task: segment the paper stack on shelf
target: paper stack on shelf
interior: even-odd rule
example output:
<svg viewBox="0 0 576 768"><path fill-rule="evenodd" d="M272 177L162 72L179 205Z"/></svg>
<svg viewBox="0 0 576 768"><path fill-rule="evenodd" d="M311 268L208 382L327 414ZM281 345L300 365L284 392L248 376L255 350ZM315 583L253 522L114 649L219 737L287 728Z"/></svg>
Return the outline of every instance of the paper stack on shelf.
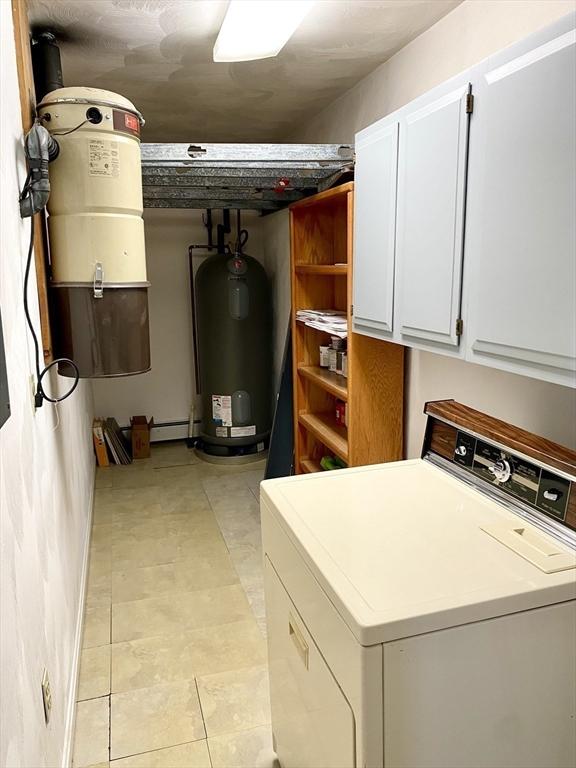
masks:
<svg viewBox="0 0 576 768"><path fill-rule="evenodd" d="M343 338L347 338L347 321L345 312L336 310L317 310L307 309L305 310L297 310L296 315L296 320L303 323L308 326L338 337Z"/></svg>

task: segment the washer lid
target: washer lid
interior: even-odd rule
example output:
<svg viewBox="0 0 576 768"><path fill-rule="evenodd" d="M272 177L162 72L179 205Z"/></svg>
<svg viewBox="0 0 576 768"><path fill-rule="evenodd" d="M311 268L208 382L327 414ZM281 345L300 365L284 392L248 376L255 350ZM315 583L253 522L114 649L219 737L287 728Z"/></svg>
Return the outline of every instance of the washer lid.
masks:
<svg viewBox="0 0 576 768"><path fill-rule="evenodd" d="M263 504L272 511L360 643L369 645L485 619L576 598L576 571L573 567L548 574L493 535L494 527L530 530L530 542L550 555L553 550L576 564L573 552L498 503L425 461L415 460L267 481L261 486Z"/></svg>

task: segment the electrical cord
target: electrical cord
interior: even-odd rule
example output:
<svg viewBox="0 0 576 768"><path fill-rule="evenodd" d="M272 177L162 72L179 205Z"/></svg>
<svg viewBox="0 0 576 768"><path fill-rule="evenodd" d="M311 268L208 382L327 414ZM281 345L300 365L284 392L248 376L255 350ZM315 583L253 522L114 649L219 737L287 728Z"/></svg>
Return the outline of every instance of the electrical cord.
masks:
<svg viewBox="0 0 576 768"><path fill-rule="evenodd" d="M52 131L51 134L53 136L65 136L70 134L74 132L80 128L88 122L91 122L87 119L86 119L73 128L66 131Z"/></svg>
<svg viewBox="0 0 576 768"><path fill-rule="evenodd" d="M56 404L68 398L75 390L79 382L80 375L78 367L75 362L67 358L58 358L53 360L41 370L40 365L40 351L38 339L31 319L28 302L28 285L33 253L35 232L34 221L33 215L30 218L31 228L24 280L24 310L27 323L34 342L35 354L35 364L37 380L35 398L35 407L38 408L42 406L44 400ZM61 397L53 398L46 393L43 386L43 380L46 374L58 363L65 363L69 365L74 369L75 375L74 381L70 389Z"/></svg>

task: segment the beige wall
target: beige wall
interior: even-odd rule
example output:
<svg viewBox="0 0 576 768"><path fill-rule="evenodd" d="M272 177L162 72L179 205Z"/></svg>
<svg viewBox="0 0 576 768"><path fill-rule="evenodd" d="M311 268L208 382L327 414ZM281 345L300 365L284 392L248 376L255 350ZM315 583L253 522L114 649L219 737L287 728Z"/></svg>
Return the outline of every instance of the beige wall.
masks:
<svg viewBox="0 0 576 768"><path fill-rule="evenodd" d="M409 44L312 119L305 121L297 134L291 137L293 141L319 142L352 142L357 132L444 81L575 9L576 3L572 0L467 0Z"/></svg>
<svg viewBox="0 0 576 768"><path fill-rule="evenodd" d="M312 142L351 142L356 132L445 80L576 8L576 3L559 0L467 0L359 83L351 90L305 124L293 140ZM576 397L573 390L424 352L410 350L408 355L406 417L407 456L414 457L419 455L424 429L423 404L428 400L451 397L570 446L576 447Z"/></svg>
<svg viewBox="0 0 576 768"><path fill-rule="evenodd" d="M31 219L21 220L18 208L18 193L26 175L10 2L0 2L1 105L0 112L0 296L10 397L11 415L0 431L0 612L1 640L0 671L0 767L5 768L34 768L63 765L70 741L80 634L82 583L86 560L94 475L91 428L92 396L90 382L82 381L72 396L57 407L47 403L34 412L31 396L31 378L34 368L33 344L25 323L22 296L24 271ZM49 672L53 701L50 725L45 726L40 686L44 667ZM38 334L39 328L35 281L32 277L29 291L31 311ZM49 380L52 393L62 393L71 383L54 374Z"/></svg>

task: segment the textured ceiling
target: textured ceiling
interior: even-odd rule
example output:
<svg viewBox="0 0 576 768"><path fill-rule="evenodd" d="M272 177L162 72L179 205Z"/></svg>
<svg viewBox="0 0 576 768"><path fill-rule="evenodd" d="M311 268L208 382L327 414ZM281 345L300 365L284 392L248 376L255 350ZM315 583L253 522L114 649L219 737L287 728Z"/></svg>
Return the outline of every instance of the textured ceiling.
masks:
<svg viewBox="0 0 576 768"><path fill-rule="evenodd" d="M32 28L52 29L60 40L65 84L97 87L115 91L131 99L146 118L143 141L278 141L286 138L308 117L315 114L459 4L459 0L318 0L294 36L276 58L244 63L213 63L212 49L228 3L223 0L29 0Z"/></svg>

